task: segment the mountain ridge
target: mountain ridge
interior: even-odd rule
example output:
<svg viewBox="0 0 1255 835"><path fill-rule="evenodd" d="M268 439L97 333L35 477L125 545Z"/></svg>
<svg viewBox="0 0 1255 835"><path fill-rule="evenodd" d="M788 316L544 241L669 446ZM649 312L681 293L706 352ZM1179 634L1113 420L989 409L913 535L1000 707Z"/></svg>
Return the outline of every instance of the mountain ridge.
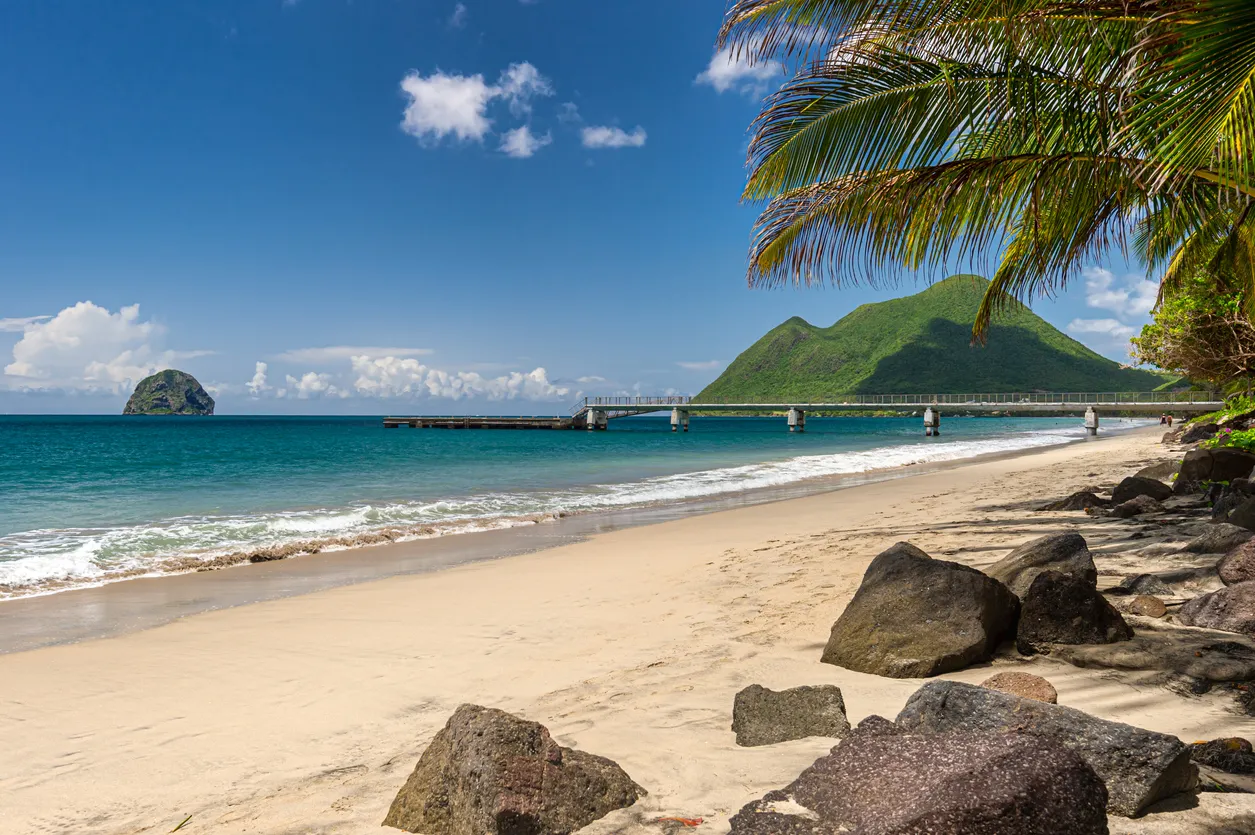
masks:
<svg viewBox="0 0 1255 835"><path fill-rule="evenodd" d="M985 346L970 345L971 326L988 281L980 276L956 274L913 295L860 306L825 329L795 315L774 328L738 356L721 375L697 396L701 399L813 399L842 394L948 394L1044 391L1150 391L1164 384L1169 377L1147 370L1126 368L1075 341L1021 305L997 315Z"/></svg>

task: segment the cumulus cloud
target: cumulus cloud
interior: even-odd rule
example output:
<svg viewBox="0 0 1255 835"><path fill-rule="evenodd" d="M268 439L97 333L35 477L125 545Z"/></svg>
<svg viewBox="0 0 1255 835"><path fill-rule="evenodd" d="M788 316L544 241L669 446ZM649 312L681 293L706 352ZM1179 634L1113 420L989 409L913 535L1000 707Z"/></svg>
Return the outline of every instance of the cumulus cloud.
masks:
<svg viewBox="0 0 1255 835"><path fill-rule="evenodd" d="M543 136L537 136L533 134L528 126L525 125L507 132L503 135L500 150L507 155L514 158L528 158L532 156L540 149L552 143L552 135L547 133Z"/></svg>
<svg viewBox="0 0 1255 835"><path fill-rule="evenodd" d="M53 317L44 315L40 316L11 318L0 318L0 332L23 332L28 326L43 322Z"/></svg>
<svg viewBox="0 0 1255 835"><path fill-rule="evenodd" d="M581 135L584 147L597 149L610 148L641 147L645 145L647 138L647 134L644 128L639 126L629 133L618 127L608 126L591 126L583 128Z"/></svg>
<svg viewBox="0 0 1255 835"><path fill-rule="evenodd" d="M267 376L268 364L261 361L255 362L255 372L253 377L245 386L254 398L261 396L264 392L271 390L271 386L267 382Z"/></svg>
<svg viewBox="0 0 1255 835"><path fill-rule="evenodd" d="M413 70L402 79L401 89L408 98L401 124L402 130L419 140L421 144L432 145L450 136L459 141L480 141L491 131L492 121L487 114L489 104L498 99L506 101L511 112L517 116L529 114L533 97L553 95L552 84L528 61L509 65L496 84L488 84L482 74L468 75L448 74L438 70L427 77Z"/></svg>
<svg viewBox="0 0 1255 835"><path fill-rule="evenodd" d="M1117 320L1109 318L1097 319L1089 319L1075 318L1068 324L1067 329L1070 333L1100 335L1108 336L1114 338L1130 338L1136 333L1136 329Z"/></svg>
<svg viewBox="0 0 1255 835"><path fill-rule="evenodd" d="M349 397L349 392L336 387L330 374L311 372L306 373L299 378L290 375L286 376L286 390L300 399L308 399L318 397Z"/></svg>
<svg viewBox="0 0 1255 835"><path fill-rule="evenodd" d="M145 376L184 359L207 355L212 352L161 350L160 345L166 330L158 324L140 319L139 305L130 305L114 313L87 300L64 309L52 317L35 317L23 325L23 337L13 346L12 361L3 368L11 386L24 389L57 389L120 392L128 389Z"/></svg>
<svg viewBox="0 0 1255 835"><path fill-rule="evenodd" d="M1099 267L1090 267L1083 271L1086 287L1086 302L1089 307L1108 310L1122 317L1144 317L1149 314L1157 299L1158 284L1139 275L1128 275L1119 281L1112 271Z"/></svg>
<svg viewBox="0 0 1255 835"><path fill-rule="evenodd" d="M356 356L383 356L412 357L429 355L433 353L432 349L421 348L373 347L369 346L328 346L291 349L273 357L278 361L310 365L315 365L338 361L346 361Z"/></svg>
<svg viewBox="0 0 1255 835"><path fill-rule="evenodd" d="M707 361L680 361L675 364L684 369L692 371L705 370L712 370L718 368L722 363L718 360L711 360Z"/></svg>
<svg viewBox="0 0 1255 835"><path fill-rule="evenodd" d="M493 378L486 378L475 372L449 372L429 367L412 358L359 356L352 359L353 374L357 375L352 387L361 395L385 398L400 397L452 399L457 400L483 397L489 400L551 400L569 397L571 389L550 382L543 366L528 373L514 372Z"/></svg>
<svg viewBox="0 0 1255 835"><path fill-rule="evenodd" d="M605 377L594 375L590 375L588 376L584 376L577 378L577 382L587 385L590 384L596 384L603 383L607 381Z"/></svg>
<svg viewBox="0 0 1255 835"><path fill-rule="evenodd" d="M696 83L709 85L719 93L735 90L745 95L760 96L764 94L772 82L782 74L782 67L775 63L751 63L744 52L738 58L730 47L714 53L708 65L695 79ZM753 48L745 51L752 53Z"/></svg>

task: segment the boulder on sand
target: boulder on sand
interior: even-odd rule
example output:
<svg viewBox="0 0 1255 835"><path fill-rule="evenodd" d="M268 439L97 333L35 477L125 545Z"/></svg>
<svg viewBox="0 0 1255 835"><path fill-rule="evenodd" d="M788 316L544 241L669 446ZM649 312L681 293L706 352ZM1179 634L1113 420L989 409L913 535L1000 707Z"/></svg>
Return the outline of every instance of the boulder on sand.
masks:
<svg viewBox="0 0 1255 835"><path fill-rule="evenodd" d="M1111 509L1111 516L1119 518L1131 518L1148 513L1159 513L1165 510L1164 506L1157 500L1147 495L1141 495L1121 503Z"/></svg>
<svg viewBox="0 0 1255 835"><path fill-rule="evenodd" d="M1127 610L1129 614L1153 618L1163 618L1167 612L1166 604L1160 598L1150 595L1136 595L1128 604Z"/></svg>
<svg viewBox="0 0 1255 835"><path fill-rule="evenodd" d="M1255 541L1247 541L1230 550L1220 561L1217 568L1221 580L1227 585L1235 585L1242 582L1255 581Z"/></svg>
<svg viewBox="0 0 1255 835"><path fill-rule="evenodd" d="M1022 600L1016 639L1017 648L1022 654L1048 653L1051 644L1103 644L1132 639L1133 632L1119 613L1092 585L1077 577L1048 570L1038 575Z"/></svg>
<svg viewBox="0 0 1255 835"><path fill-rule="evenodd" d="M1224 522L1209 525L1206 531L1188 542L1181 550L1192 553L1225 553L1251 539L1255 534L1250 529Z"/></svg>
<svg viewBox="0 0 1255 835"><path fill-rule="evenodd" d="M545 727L498 710L462 704L433 739L393 803L382 825L430 835L567 835L617 809L629 806L646 793L615 763L607 759L557 745Z"/></svg>
<svg viewBox="0 0 1255 835"><path fill-rule="evenodd" d="M1013 695L1053 704L1057 704L1057 691L1047 680L1039 676L1019 671L1010 671L996 674L982 682L980 686L986 688Z"/></svg>
<svg viewBox="0 0 1255 835"><path fill-rule="evenodd" d="M1249 478L1255 466L1255 454L1231 448L1219 448L1215 449L1195 449L1186 454L1173 487L1174 492L1178 495L1203 491L1203 482L1229 482L1239 478Z"/></svg>
<svg viewBox="0 0 1255 835"><path fill-rule="evenodd" d="M1099 497L1092 491L1084 490L1073 493L1064 499L1046 504L1038 508L1039 511L1081 511L1091 508L1108 506L1110 501Z"/></svg>
<svg viewBox="0 0 1255 835"><path fill-rule="evenodd" d="M1174 589L1154 574L1141 574L1124 578L1117 587L1109 589L1109 593L1120 595L1128 594L1135 595L1153 595L1162 597L1175 595Z"/></svg>
<svg viewBox="0 0 1255 835"><path fill-rule="evenodd" d="M804 771L793 783L743 807L731 820L731 835L829 835L845 831L875 835L919 835L923 833L961 833L973 835L1105 835L1107 792L1100 778L1081 756L1053 741L1026 734L982 733L902 734L883 720L874 724L865 722L848 738Z"/></svg>
<svg viewBox="0 0 1255 835"><path fill-rule="evenodd" d="M1216 591L1196 597L1183 605L1176 615L1178 621L1184 625L1208 628L1255 636L1255 581L1247 581L1228 586Z"/></svg>
<svg viewBox="0 0 1255 835"><path fill-rule="evenodd" d="M1120 504L1140 496L1148 496L1157 501L1162 501L1172 496L1172 488L1157 479L1148 478L1137 476L1131 476L1122 480L1112 491L1112 503Z"/></svg>
<svg viewBox="0 0 1255 835"><path fill-rule="evenodd" d="M1244 499L1228 512L1226 518L1228 523L1249 530L1255 531L1255 497Z"/></svg>
<svg viewBox="0 0 1255 835"><path fill-rule="evenodd" d="M736 734L736 744L743 746L758 746L811 737L844 737L850 729L841 692L837 686L804 686L781 691L774 691L758 685L751 685L738 692L734 700L732 729Z"/></svg>
<svg viewBox="0 0 1255 835"><path fill-rule="evenodd" d="M904 731L940 733L960 732L976 734L1017 730L1050 739L1076 752L1105 782L1109 797L1108 810L1118 815L1135 816L1158 800L1196 787L1197 770L1190 761L1190 749L1176 737L1094 717L1081 711L1058 705L1051 705L953 681L928 682L911 696L896 722Z"/></svg>
<svg viewBox="0 0 1255 835"><path fill-rule="evenodd" d="M857 671L893 677L925 677L955 670L988 658L1000 642L1014 629L1018 601L1003 584L965 565L933 559L912 544L901 541L876 557L870 564L857 591L833 627L821 661Z"/></svg>
<svg viewBox="0 0 1255 835"><path fill-rule="evenodd" d="M1255 750L1250 741L1243 738L1234 737L1195 743L1191 745L1191 756L1194 761L1228 773L1239 774L1255 774Z"/></svg>
<svg viewBox="0 0 1255 835"><path fill-rule="evenodd" d="M1187 444L1200 442L1214 437L1220 430L1219 424L1212 422L1205 422L1192 424L1185 428L1179 437L1179 442Z"/></svg>
<svg viewBox="0 0 1255 835"><path fill-rule="evenodd" d="M1082 536L1075 532L1045 536L1022 544L986 570L987 574L1005 585L1018 597L1022 597L1028 590L1036 576L1046 570L1052 570L1077 576L1085 580L1093 587L1097 583L1097 572L1093 559Z"/></svg>
<svg viewBox="0 0 1255 835"><path fill-rule="evenodd" d="M1135 475L1142 478L1154 479L1161 482L1169 480L1176 475L1180 467L1181 461L1177 460L1167 460L1156 464L1145 467L1137 472Z"/></svg>

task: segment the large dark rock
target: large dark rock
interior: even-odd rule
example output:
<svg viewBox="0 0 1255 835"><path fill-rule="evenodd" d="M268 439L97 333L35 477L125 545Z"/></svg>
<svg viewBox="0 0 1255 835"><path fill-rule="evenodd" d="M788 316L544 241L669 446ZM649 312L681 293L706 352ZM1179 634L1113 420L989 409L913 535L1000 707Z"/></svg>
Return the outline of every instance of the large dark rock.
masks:
<svg viewBox="0 0 1255 835"><path fill-rule="evenodd" d="M731 835L830 835L846 832L862 835L1064 835L1101 835L1108 832L1106 813L1107 792L1100 778L1081 756L1050 740L1026 734L978 733L903 734L881 720L861 723L856 732L804 771L793 783L743 807L731 820Z"/></svg>
<svg viewBox="0 0 1255 835"><path fill-rule="evenodd" d="M1154 479L1162 482L1170 479L1176 475L1179 469L1181 462L1178 460L1169 460L1148 466L1138 471L1135 475L1142 478Z"/></svg>
<svg viewBox="0 0 1255 835"><path fill-rule="evenodd" d="M1020 545L996 563L987 569L987 574L1005 585L1018 597L1022 598L1038 575L1048 569L1078 576L1092 586L1096 585L1097 571L1091 554L1083 537L1074 532L1041 537Z"/></svg>
<svg viewBox="0 0 1255 835"><path fill-rule="evenodd" d="M751 685L738 692L734 700L732 729L736 734L736 744L744 746L760 746L809 737L844 737L850 729L841 692L837 686L804 686L781 691L773 691L758 685Z"/></svg>
<svg viewBox="0 0 1255 835"><path fill-rule="evenodd" d="M1255 497L1244 499L1227 513L1226 519L1228 523L1245 529L1255 531Z"/></svg>
<svg viewBox="0 0 1255 835"><path fill-rule="evenodd" d="M182 371L168 369L147 377L137 385L124 408L123 415L151 415L208 416L214 414L215 402L194 377Z"/></svg>
<svg viewBox="0 0 1255 835"><path fill-rule="evenodd" d="M1168 596L1173 596L1175 592L1172 587L1153 574L1142 574L1124 578L1117 587L1110 589L1108 593L1117 594Z"/></svg>
<svg viewBox="0 0 1255 835"><path fill-rule="evenodd" d="M1255 636L1255 581L1246 581L1194 598L1183 605L1177 614L1177 620L1184 625L1208 628Z"/></svg>
<svg viewBox="0 0 1255 835"><path fill-rule="evenodd" d="M1141 496L1148 496L1158 501L1162 501L1172 496L1172 488L1157 479L1148 478L1137 476L1131 476L1122 480L1112 491L1112 500L1116 505Z"/></svg>
<svg viewBox="0 0 1255 835"><path fill-rule="evenodd" d="M1205 422L1203 423L1196 423L1185 427L1179 438L1180 443L1197 443L1212 438L1219 432L1220 428L1219 424L1212 422Z"/></svg>
<svg viewBox="0 0 1255 835"><path fill-rule="evenodd" d="M1116 505L1111 511L1111 516L1119 518L1131 518L1148 513L1159 513L1165 510L1164 506L1157 500L1147 495L1141 495Z"/></svg>
<svg viewBox="0 0 1255 835"><path fill-rule="evenodd" d="M927 683L913 694L897 718L897 725L908 732L1004 733L1013 730L1048 738L1078 753L1107 784L1109 812L1132 817L1160 799L1195 788L1198 772L1190 761L1190 749L1176 737L1097 718L1075 709L1022 698L958 682L936 681Z"/></svg>
<svg viewBox="0 0 1255 835"><path fill-rule="evenodd" d="M1237 478L1249 478L1255 466L1255 455L1240 450L1228 448L1195 449L1186 454L1173 487L1175 493L1180 494L1203 492L1205 482L1230 482Z"/></svg>
<svg viewBox="0 0 1255 835"><path fill-rule="evenodd" d="M1250 540L1255 534L1250 529L1224 522L1209 525L1206 531L1193 539L1183 547L1183 551L1194 553L1225 553L1237 546Z"/></svg>
<svg viewBox="0 0 1255 835"><path fill-rule="evenodd" d="M834 625L821 661L854 670L892 677L925 677L959 669L988 657L1014 626L1018 603L1014 595L999 582L965 565L933 559L912 544L901 541L876 557L869 566L856 593Z"/></svg>
<svg viewBox="0 0 1255 835"><path fill-rule="evenodd" d="M1133 632L1120 614L1091 584L1074 576L1048 570L1038 575L1021 601L1021 609L1016 638L1017 649L1023 654L1048 653L1051 644L1100 644L1128 640L1133 637Z"/></svg>
<svg viewBox="0 0 1255 835"><path fill-rule="evenodd" d="M1090 508L1105 507L1109 505L1111 501L1098 497L1093 491L1086 490L1076 492L1061 500L1045 504L1038 508L1039 511L1082 511Z"/></svg>
<svg viewBox="0 0 1255 835"><path fill-rule="evenodd" d="M1217 567L1220 578L1226 585L1234 585L1244 582L1255 581L1255 541L1248 540L1232 549L1222 558Z"/></svg>
<svg viewBox="0 0 1255 835"><path fill-rule="evenodd" d="M392 804L383 825L427 835L567 835L617 809L629 806L645 793L617 764L607 759L557 745L545 727L498 710L463 704L434 738Z"/></svg>

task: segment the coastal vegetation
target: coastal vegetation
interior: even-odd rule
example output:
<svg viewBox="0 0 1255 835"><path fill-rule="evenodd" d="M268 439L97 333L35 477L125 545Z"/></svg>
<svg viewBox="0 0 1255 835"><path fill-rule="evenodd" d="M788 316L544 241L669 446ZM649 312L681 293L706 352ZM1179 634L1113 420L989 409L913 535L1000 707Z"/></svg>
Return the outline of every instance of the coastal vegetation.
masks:
<svg viewBox="0 0 1255 835"><path fill-rule="evenodd" d="M124 408L123 415L151 415L209 416L214 413L215 401L194 377L184 372L172 369L166 369L143 379L136 387Z"/></svg>
<svg viewBox="0 0 1255 835"><path fill-rule="evenodd" d="M796 316L776 327L747 349L712 383L697 396L701 400L814 400L831 395L859 393L889 394L1015 392L1042 390L1085 391L1151 391L1165 384L1166 377L1144 370L1125 368L1078 343L1020 304L999 313L986 346L971 346L970 332L989 281L976 276L953 276L917 294L903 298L861 306L828 328L817 327Z"/></svg>
<svg viewBox="0 0 1255 835"><path fill-rule="evenodd" d="M736 0L727 14L719 44L753 63L785 62L797 71L767 100L753 128L745 199L765 202L750 253L749 284L879 282L974 262L990 264L992 277L974 321L974 337L987 340L996 311L1067 286L1087 263L1111 247L1123 250L1163 278L1161 296L1198 275L1227 275L1249 314L1255 266L1255 156L1255 18L1247 0Z"/></svg>

